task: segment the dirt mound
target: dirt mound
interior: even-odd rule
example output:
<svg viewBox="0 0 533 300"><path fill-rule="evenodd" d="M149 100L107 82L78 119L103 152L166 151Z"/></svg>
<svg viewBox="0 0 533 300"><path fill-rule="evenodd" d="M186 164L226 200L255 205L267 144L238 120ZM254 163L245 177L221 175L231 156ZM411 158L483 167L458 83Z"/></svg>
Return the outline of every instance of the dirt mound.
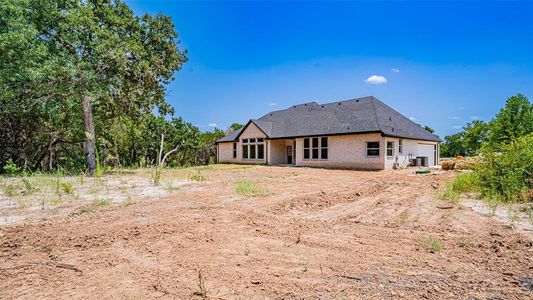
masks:
<svg viewBox="0 0 533 300"><path fill-rule="evenodd" d="M356 187L340 191L323 191L315 192L283 200L266 209L271 213L278 214L286 213L292 211L311 212L324 209L341 203L347 203L355 201L363 197L370 197L377 194L391 186L391 183L372 183L362 187Z"/></svg>

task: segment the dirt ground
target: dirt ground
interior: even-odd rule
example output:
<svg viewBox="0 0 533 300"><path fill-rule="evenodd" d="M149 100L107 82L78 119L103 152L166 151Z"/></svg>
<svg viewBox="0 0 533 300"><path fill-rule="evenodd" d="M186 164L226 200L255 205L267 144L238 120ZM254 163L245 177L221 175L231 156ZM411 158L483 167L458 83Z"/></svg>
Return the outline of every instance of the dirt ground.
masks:
<svg viewBox="0 0 533 300"><path fill-rule="evenodd" d="M533 237L531 232L515 230L490 217L459 205L436 199L436 191L454 174L450 172L436 175L413 175L413 170L370 172L263 166L244 168L228 164L201 170L206 180L182 186L171 194L132 202L127 205L113 205L92 210L9 224L0 227L0 298L58 298L109 299L113 298L214 299L304 299L422 299L533 299ZM238 194L235 187L242 179L254 179L261 192L253 196Z"/></svg>

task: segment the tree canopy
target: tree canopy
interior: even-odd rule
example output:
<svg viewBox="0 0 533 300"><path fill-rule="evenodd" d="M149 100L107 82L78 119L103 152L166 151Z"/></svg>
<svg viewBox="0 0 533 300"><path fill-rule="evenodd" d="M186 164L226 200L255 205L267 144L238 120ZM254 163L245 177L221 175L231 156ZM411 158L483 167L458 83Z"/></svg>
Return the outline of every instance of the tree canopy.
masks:
<svg viewBox="0 0 533 300"><path fill-rule="evenodd" d="M175 159L181 163L206 163L213 151L214 136L220 136L221 132L203 133L196 127L173 116L174 110L165 100L166 86L187 59L186 52L180 49L178 36L170 17L161 14L136 16L126 4L119 0L48 0L5 0L0 3L0 129L0 168L9 160L29 170L51 170L58 167L93 172L99 162L126 165L147 163L154 159L161 132L166 134L168 144L183 143L183 149ZM202 152L209 156L192 155L191 152Z"/></svg>
<svg viewBox="0 0 533 300"><path fill-rule="evenodd" d="M533 107L528 98L521 94L518 94L507 99L506 104L499 112L494 119L487 123L477 120L466 124L461 131L455 134L445 137L445 142L441 148L441 156L446 157L453 157L458 155L469 156L479 154L481 148L486 147L496 151L501 150L503 146L533 132Z"/></svg>

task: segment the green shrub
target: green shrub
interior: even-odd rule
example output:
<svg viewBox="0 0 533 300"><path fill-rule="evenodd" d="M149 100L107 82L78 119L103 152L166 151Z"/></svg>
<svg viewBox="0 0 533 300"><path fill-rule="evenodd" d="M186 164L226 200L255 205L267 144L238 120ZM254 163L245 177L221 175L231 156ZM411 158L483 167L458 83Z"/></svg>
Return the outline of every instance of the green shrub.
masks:
<svg viewBox="0 0 533 300"><path fill-rule="evenodd" d="M21 173L22 169L23 168L18 167L10 158L6 163L6 164L3 168L4 172L8 175L17 175Z"/></svg>
<svg viewBox="0 0 533 300"><path fill-rule="evenodd" d="M476 192L491 205L502 202L532 201L532 195L530 191L533 187L533 145L533 133L517 139L517 140L508 144L498 145L498 152L486 144L481 151L483 155L482 161L475 167L473 172L459 174L455 180L447 183L444 189L440 194L441 198L447 199L453 201L458 201L462 193L472 192Z"/></svg>
<svg viewBox="0 0 533 300"><path fill-rule="evenodd" d="M74 190L74 189L71 183L67 182L62 182L64 183L60 183L59 188L60 190L66 194L72 194Z"/></svg>
<svg viewBox="0 0 533 300"><path fill-rule="evenodd" d="M528 135L524 136L509 144L501 146L501 152L496 152L488 148L483 149L484 158L483 162L475 171L479 179L480 192L484 198L501 200L505 202L524 201L531 201L527 194L528 190L532 188L533 172L533 133Z"/></svg>
<svg viewBox="0 0 533 300"><path fill-rule="evenodd" d="M262 188L258 186L255 180L251 179L245 179L238 181L235 186L235 191L240 194L242 195L249 196L257 196L265 194L265 192Z"/></svg>

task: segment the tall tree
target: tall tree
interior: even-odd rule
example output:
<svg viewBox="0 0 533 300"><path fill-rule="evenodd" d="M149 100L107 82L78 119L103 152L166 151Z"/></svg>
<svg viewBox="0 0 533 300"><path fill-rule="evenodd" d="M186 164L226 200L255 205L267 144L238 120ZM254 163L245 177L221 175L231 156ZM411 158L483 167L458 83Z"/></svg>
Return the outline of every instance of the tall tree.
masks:
<svg viewBox="0 0 533 300"><path fill-rule="evenodd" d="M488 141L491 146L497 148L501 145L511 142L522 136L529 134L533 132L533 106L527 97L521 94L518 94L507 99L505 107L503 107L490 124L490 133L488 137Z"/></svg>
<svg viewBox="0 0 533 300"><path fill-rule="evenodd" d="M464 154L469 156L473 155L478 154L478 150L480 149L483 142L486 139L489 132L489 128L488 124L484 122L479 120L474 121L466 124L463 128L462 138L463 140Z"/></svg>
<svg viewBox="0 0 533 300"><path fill-rule="evenodd" d="M2 56L29 58L20 67L8 62L1 66L3 73L13 73L13 69L22 75L14 80L1 82L15 87L4 94L3 100L12 103L20 98L31 99L38 104L46 97L60 99L61 104L72 108L72 113L79 113L84 121L83 136L88 172L94 172L96 165L96 151L95 146L97 131L95 127L116 116L125 115L135 119L156 109L163 115L173 111L164 99L165 85L172 79L172 75L186 60L185 52L180 51L178 36L169 17L162 15L137 17L121 0L51 0L47 1L33 0L5 0L1 8L3 16L0 23L1 37L10 43L8 54ZM16 41L16 37L23 37L21 42Z"/></svg>

